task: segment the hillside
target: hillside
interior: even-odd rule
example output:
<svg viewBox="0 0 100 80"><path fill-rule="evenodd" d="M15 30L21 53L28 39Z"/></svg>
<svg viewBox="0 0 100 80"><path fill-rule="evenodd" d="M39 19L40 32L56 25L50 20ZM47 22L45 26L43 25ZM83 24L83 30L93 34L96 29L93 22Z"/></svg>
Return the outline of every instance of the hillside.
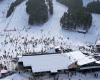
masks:
<svg viewBox="0 0 100 80"><path fill-rule="evenodd" d="M92 21L92 25L88 32L88 33L85 34L77 32L74 32L62 29L61 25L60 24L60 20L64 13L68 11L68 7L67 7L62 4L61 4L55 0L53 0L53 15L51 16L49 16L48 21L43 24L39 25L29 25L28 23L29 15L26 11L26 3L28 0L23 1L22 3L15 7L13 13L7 18L6 19L7 12L10 7L11 3L15 1L16 0L2 0L0 3L0 63L1 63L6 66L10 70L14 69L13 68L11 63L10 63L12 58L14 58L18 56L22 56L24 54L30 54L36 52L54 53L55 52L54 49L57 48L62 47L65 49L70 49L74 51L79 50L80 46L87 47L93 44L95 47L95 43L98 38L100 38L100 15L98 14L92 14L93 19ZM89 80L99 80L100 78L100 74L98 79L94 77L95 73L91 73L86 75L88 76L78 73L77 72L77 76L74 75L71 79L72 80L84 80L82 79ZM27 77L23 76L22 74L20 75L16 73L16 74L13 75L3 79L0 79L1 80L20 80L18 79L23 80L23 79L28 80ZM59 80L69 80L66 78L66 74L61 74ZM87 6L87 4L94 0L83 0L84 6ZM43 77L43 80L53 80L51 76L51 79L44 79ZM8 58L1 58L3 57L7 56L6 57ZM68 78L68 75L67 76ZM70 80L70 77L69 79Z"/></svg>
<svg viewBox="0 0 100 80"><path fill-rule="evenodd" d="M1 23L0 26L0 31L2 36L1 37L1 42L3 42L2 40L4 40L5 36L10 34L10 36L12 36L16 38L16 37L19 38L19 36L23 36L26 37L26 35L31 35L27 37L27 38L31 36L36 38L36 39L41 37L42 36L44 37L42 38L48 37L53 38L51 37L55 37L56 41L55 39L56 42L59 40L64 43L65 41L66 43L66 45L70 45L70 44L74 46L84 45L88 43L90 43L94 44L99 34L100 28L99 29L100 24L97 23L99 23L100 15L94 14L92 14L93 18L93 23L91 28L87 34L83 34L75 32L71 32L62 30L59 22L60 20L60 19L64 13L65 12L67 11L67 7L66 7L63 5L59 3L54 0L53 0L54 12L53 16L43 25L37 26L39 25L34 25L32 26L28 25L28 14L26 12L26 4L25 6L26 1L25 1L17 7L16 8L12 15L8 18L5 17L6 13L6 11L9 9L5 6L9 6L10 4L11 3L7 4L6 3L10 1L8 1L4 0L6 1L1 2L5 4L4 6L0 5L1 7L5 8L4 11L5 11L4 15L1 11L0 13L2 17L3 18L0 18ZM62 40L60 40L60 37L64 39ZM75 43L72 42L75 41Z"/></svg>

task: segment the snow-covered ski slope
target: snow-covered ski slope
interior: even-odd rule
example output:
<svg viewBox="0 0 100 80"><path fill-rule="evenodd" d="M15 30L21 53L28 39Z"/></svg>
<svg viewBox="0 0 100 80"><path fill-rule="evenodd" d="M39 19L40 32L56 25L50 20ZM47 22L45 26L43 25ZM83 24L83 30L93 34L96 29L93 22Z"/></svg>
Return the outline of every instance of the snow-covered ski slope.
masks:
<svg viewBox="0 0 100 80"><path fill-rule="evenodd" d="M11 2L15 1L13 0L5 0L1 2L0 3L0 48L1 50L5 50L7 51L11 49L12 50L16 49L15 48L15 46L10 43L9 42L10 39L8 39L9 37L14 39L18 39L18 44L20 44L20 47L23 42L22 38L20 37L26 37L28 41L29 40L33 37L34 37L34 39L40 38L45 39L47 37L51 38L54 37L55 37L55 41L56 43L61 42L61 44L64 43L64 45L70 45L75 46L76 49L76 46L84 45L90 43L94 44L96 40L99 36L100 32L100 22L99 24L100 19L100 15L96 14L92 14L93 18L93 22L92 26L87 34L84 34L76 32L72 32L64 30L62 30L62 27L60 25L60 19L63 15L68 9L68 8L61 4L57 2L55 1L57 0L53 0L54 12L53 16L50 17L50 18L45 24L37 26L38 25L34 25L32 26L28 25L28 14L26 12L26 5L25 5L27 0L22 3L18 6L16 8L12 14L9 18L6 18L6 13L8 9L8 6L10 6ZM90 0L84 0L84 4L86 5ZM9 43L6 45L4 45L5 40ZM42 48L41 46L44 44L40 45L40 42L39 44L38 42L39 46L36 47ZM8 38L6 37L9 36ZM30 48L32 48L31 46Z"/></svg>

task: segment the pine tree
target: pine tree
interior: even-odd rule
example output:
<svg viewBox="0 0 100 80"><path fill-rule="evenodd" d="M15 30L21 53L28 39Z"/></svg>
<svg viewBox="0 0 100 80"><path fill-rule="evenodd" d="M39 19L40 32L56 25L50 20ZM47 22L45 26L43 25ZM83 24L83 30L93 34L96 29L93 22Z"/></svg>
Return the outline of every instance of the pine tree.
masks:
<svg viewBox="0 0 100 80"><path fill-rule="evenodd" d="M48 19L48 9L45 3L45 0L28 0L27 4L26 2L27 7L26 10L29 15L29 23L30 25L37 24L41 24L45 23Z"/></svg>
<svg viewBox="0 0 100 80"><path fill-rule="evenodd" d="M100 1L98 0L96 1L90 2L87 6L88 11L92 12L90 13L95 13L100 14Z"/></svg>
<svg viewBox="0 0 100 80"><path fill-rule="evenodd" d="M25 0L17 0L11 4L9 10L8 9L6 17L9 17L13 12L16 6L17 6L23 2Z"/></svg>
<svg viewBox="0 0 100 80"><path fill-rule="evenodd" d="M92 17L91 13L87 11L87 9L83 7L83 5L82 0L61 0L65 2L67 2L63 4L66 5L70 8L68 8L68 12L65 12L63 16L60 21L62 27L69 30L77 30L75 29L79 28L83 29L87 31L90 27L92 23Z"/></svg>

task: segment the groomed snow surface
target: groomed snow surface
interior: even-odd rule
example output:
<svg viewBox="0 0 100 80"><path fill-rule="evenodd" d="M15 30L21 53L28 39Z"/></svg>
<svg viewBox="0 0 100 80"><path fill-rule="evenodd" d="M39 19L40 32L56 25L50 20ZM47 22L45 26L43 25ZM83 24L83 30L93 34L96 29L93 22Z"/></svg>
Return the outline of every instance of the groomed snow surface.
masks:
<svg viewBox="0 0 100 80"><path fill-rule="evenodd" d="M95 42L100 33L100 25L99 23L100 19L100 15L96 14L93 14L93 24L88 33L87 34L83 34L76 32L72 32L64 30L63 31L60 25L60 19L64 13L65 12L67 11L67 7L57 2L55 1L57 0L53 0L54 8L54 12L53 16L51 16L49 20L44 24L39 26L35 25L32 26L28 25L28 16L26 12L26 7L25 5L26 1L25 1L17 7L16 8L15 10L9 18L5 18L6 13L7 10L10 3L8 4L6 4L11 0L5 0L0 4L6 3L5 5L0 5L0 8L1 6L3 10L0 13L1 14L2 14L2 18L0 18L1 23L0 24L0 49L3 54L4 50L5 50L11 53L15 48L15 43L17 40L16 47L16 48L20 47L23 48L23 42L27 37L27 41L31 41L34 36L34 40L40 39L41 40L42 38L42 41L46 39L44 38L48 38L52 39L54 36L55 40L56 46L61 45L66 46L70 45L70 47L76 48L83 45L90 44L95 44ZM37 49L36 47L40 47L39 48L38 52L39 50L40 52L43 47L38 41L37 43L38 45L34 48L35 52ZM30 45L29 49L33 49L33 48L30 43L29 47ZM12 39L13 39L13 41L12 43L8 42ZM24 40L21 38L24 37ZM6 12L5 13L1 13L4 12ZM7 42L7 44L4 43ZM55 46L54 43L53 46ZM19 51L19 50L20 49L16 50ZM15 51L12 52L15 53ZM50 47L49 45L48 47ZM34 41L33 42L34 44Z"/></svg>
<svg viewBox="0 0 100 80"><path fill-rule="evenodd" d="M18 55L22 55L23 53L30 52L40 52L41 50L48 51L52 48L54 48L58 46L69 47L74 49L78 49L79 46L83 46L89 44L95 44L96 39L99 37L100 33L100 15L96 14L92 14L93 18L93 23L88 33L87 34L83 34L75 32L65 31L67 30L62 30L61 26L60 25L60 19L67 10L67 7L57 2L55 1L57 0L53 0L54 12L53 16L51 16L49 20L44 24L39 26L35 25L32 26L28 25L28 15L26 12L26 7L25 5L26 1L25 1L21 4L15 8L14 12L12 14L9 18L6 18L6 14L9 7L12 2L16 0L4 0L0 2L0 59L2 62L7 58L1 58L5 55L6 55L8 60L12 58L12 57L16 57ZM91 75L90 73L89 76L85 77L82 77L82 79L91 80L95 80ZM85 7L90 0L84 0ZM72 80L78 79L77 76L75 77L74 76ZM80 77L80 75L78 75L79 79ZM22 80L21 78L17 80ZM9 62L10 61L6 62L9 63ZM62 80L64 79L59 79ZM64 80L66 80L65 78Z"/></svg>

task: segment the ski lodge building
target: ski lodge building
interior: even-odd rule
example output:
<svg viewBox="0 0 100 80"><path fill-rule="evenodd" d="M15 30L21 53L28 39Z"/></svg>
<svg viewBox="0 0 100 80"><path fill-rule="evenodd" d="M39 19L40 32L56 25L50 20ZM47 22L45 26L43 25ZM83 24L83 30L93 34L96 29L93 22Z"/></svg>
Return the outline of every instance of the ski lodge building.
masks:
<svg viewBox="0 0 100 80"><path fill-rule="evenodd" d="M28 55L30 56L26 55L25 57L25 55L19 58L17 66L17 70L20 71L24 71L25 73L25 71L29 72L29 71L35 74L36 73L56 73L60 71L76 70L87 70L85 71L89 70L93 70L98 69L100 70L100 66L99 62L97 63L95 59L93 57L87 56L82 53L79 51L74 51L72 52L65 53L59 54L53 54L37 55L32 56Z"/></svg>

